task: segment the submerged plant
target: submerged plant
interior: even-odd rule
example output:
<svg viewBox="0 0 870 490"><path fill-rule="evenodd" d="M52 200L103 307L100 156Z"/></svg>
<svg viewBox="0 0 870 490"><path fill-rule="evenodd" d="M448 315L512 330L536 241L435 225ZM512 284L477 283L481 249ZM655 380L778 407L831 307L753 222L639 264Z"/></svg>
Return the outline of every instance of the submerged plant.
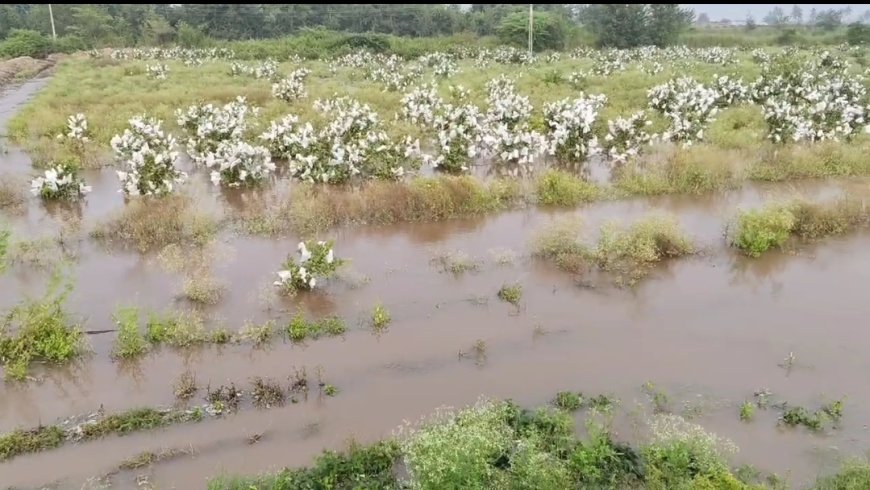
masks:
<svg viewBox="0 0 870 490"><path fill-rule="evenodd" d="M287 259L278 273L279 279L273 283L279 287L287 294L294 294L299 290L311 290L317 285L317 278L326 279L334 275L338 268L345 262L341 259L337 259L334 254L332 242L321 241L315 242L299 242L297 249L299 256L298 262L291 257Z"/></svg>
<svg viewBox="0 0 870 490"><path fill-rule="evenodd" d="M52 278L44 295L39 299L28 299L8 311L0 326L0 361L4 364L6 378L21 380L26 377L32 362L62 363L67 362L80 355L84 351L83 333L79 325L66 309L65 304L72 287L70 284L62 284L62 277L56 273Z"/></svg>
<svg viewBox="0 0 870 490"><path fill-rule="evenodd" d="M517 284L510 284L512 285L504 284L500 289L497 294L498 298L504 301L512 304L518 306L522 296L522 289L521 285Z"/></svg>
<svg viewBox="0 0 870 490"><path fill-rule="evenodd" d="M372 315L372 325L376 331L381 331L388 326L391 321L391 316L387 309L381 304L377 304L374 309Z"/></svg>
<svg viewBox="0 0 870 490"><path fill-rule="evenodd" d="M138 309L131 307L127 307L118 309L113 316L114 321L118 327L118 333L112 351L112 356L121 359L129 359L137 357L143 354L147 351L148 346L143 336L139 330L139 320Z"/></svg>
<svg viewBox="0 0 870 490"><path fill-rule="evenodd" d="M72 201L77 200L91 191L91 187L87 185L78 175L78 168L76 164L69 162L64 162L44 171L43 175L36 178L31 182L31 193L44 199L49 200L68 200Z"/></svg>

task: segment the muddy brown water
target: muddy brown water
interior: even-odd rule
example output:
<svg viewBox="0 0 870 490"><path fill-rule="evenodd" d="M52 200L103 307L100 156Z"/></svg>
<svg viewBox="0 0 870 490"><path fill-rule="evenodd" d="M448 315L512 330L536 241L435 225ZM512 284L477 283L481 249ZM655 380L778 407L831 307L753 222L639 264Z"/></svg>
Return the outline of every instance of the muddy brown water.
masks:
<svg viewBox="0 0 870 490"><path fill-rule="evenodd" d="M88 336L95 353L71 368L33 369L39 382L0 385L0 431L32 426L103 408L109 412L173 403L172 382L184 369L193 369L201 386L232 381L244 387L253 375L286 380L295 367L323 367L324 379L341 389L335 398L319 396L315 388L303 402L269 410L246 409L225 418L74 445L0 462L0 487L36 488L54 482L61 488L80 488L87 479L112 471L124 460L140 452L192 447L193 453L140 470L119 472L112 478L113 488L136 488L136 477L144 474L159 488L204 488L209 477L224 473L255 473L308 463L323 448L340 449L350 437L367 443L389 435L404 420L416 420L442 405L465 406L482 395L512 398L527 406L543 405L559 389L612 394L621 399L620 438L636 440L629 415L639 403L648 414L651 403L641 387L648 380L669 395L675 413L686 404L701 409L696 421L741 447L732 460L788 476L796 487L835 467L840 458L861 454L870 447L870 396L865 373L870 372L867 289L870 279L870 234L859 233L801 248L797 253L771 253L758 260L746 260L725 248L722 231L736 209L796 195L827 200L846 192L867 196L870 180L858 179L745 188L701 197L668 197L601 203L574 210L528 209L460 220L340 229L323 234L336 240L336 254L350 260L351 278L333 280L318 292L291 299L279 298L271 286L277 268L298 241L296 237L260 238L221 232L213 272L229 288L218 305L204 309L208 328L224 326L236 331L244 322L276 319L281 326L298 308L310 315L340 314L351 328L345 336L294 345L277 340L265 348L237 345L186 350L158 349L135 364L116 364L109 359L114 333ZM663 265L634 289L619 289L600 282L593 287L530 257L530 242L537 230L566 215L582 219L585 240L595 240L599 225L609 220L628 223L651 212L671 212L705 250L703 254ZM81 222L72 272L76 284L69 307L84 318L86 330L113 329L110 314L123 303L157 311L186 306L178 297L183 276L162 269L153 254L104 249L86 237L90 227L124 205L112 168L84 173L94 190L75 211ZM754 423L740 423L737 407L760 388L770 389L777 399L816 408L823 402L847 396L842 427L822 434L776 428L777 410L759 411ZM2 213L17 237L52 236L69 216L30 198L25 210ZM0 279L0 308L41 292L50 273L28 265L14 265ZM219 211L246 204L240 199L228 201L198 171L186 190L205 208ZM479 261L479 270L458 276L440 271L431 261L435 253L461 251ZM14 148L0 158L0 175L30 176L34 172L26 155ZM44 82L34 80L0 100L0 129L18 106ZM375 336L367 326L373 306L382 301L394 318L386 332ZM521 282L524 294L519 309L501 302L494 295L503 283ZM458 357L478 340L486 342L485 361ZM501 248L517 254L514 263L500 266L494 257ZM797 358L790 372L778 366L790 352ZM246 443L252 434L263 434L255 445Z"/></svg>

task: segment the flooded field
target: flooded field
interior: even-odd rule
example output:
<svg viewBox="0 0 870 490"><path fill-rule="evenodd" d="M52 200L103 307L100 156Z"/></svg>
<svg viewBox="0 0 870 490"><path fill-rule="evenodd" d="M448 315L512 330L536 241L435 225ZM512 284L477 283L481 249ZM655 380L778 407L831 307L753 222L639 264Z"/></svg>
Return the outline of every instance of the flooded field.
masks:
<svg viewBox="0 0 870 490"><path fill-rule="evenodd" d="M92 353L66 367L32 366L28 382L0 384L0 428L4 433L102 410L109 414L138 407L173 406L173 381L189 369L201 387L232 382L241 387L257 376L284 381L302 367L339 389L334 397L312 390L296 402L268 409L246 406L227 416L73 444L0 462L0 487L80 489L94 478L110 474L111 488L136 488L142 474L154 488L204 488L209 478L222 474L252 474L309 463L324 448L341 449L351 438L368 443L389 436L403 420L415 420L442 405L465 406L484 396L512 399L525 406L545 405L558 390L608 394L622 400L617 425L620 438L634 440L636 415L651 411L648 381L667 394L669 411L685 414L710 431L729 437L740 447L733 464L751 463L764 472L784 475L797 487L870 448L870 396L865 373L870 372L867 289L870 279L870 234L858 231L751 260L729 248L722 233L737 211L792 197L825 202L846 194L859 198L870 197L870 178L849 178L757 185L712 194L603 201L571 209L530 207L494 214L439 222L343 227L317 237L334 240L336 254L348 260L340 275L314 291L283 298L273 285L276 268L296 247L302 236L255 237L222 228L204 249L182 250L181 262L205 257L209 271L226 289L217 304L198 307L182 297L183 274L167 266L158 251L143 253L98 242L88 232L125 205L113 168L81 172L93 189L81 206L47 206L33 197L21 208L1 211L16 240L48 240L43 252L11 264L0 280L0 309L10 309L24 297L41 295L55 262L68 255L73 285L68 307L83 319ZM671 213L700 249L697 254L664 262L635 287L621 289L601 275L571 274L533 256L533 237L549 224L567 218L580 219L583 241L594 242L603 223L629 224L653 213ZM293 344L281 338L257 347L245 343L175 349L162 345L135 362L113 362L114 312L124 304L148 311L197 308L209 331L274 320L282 328L298 310L313 318L336 314L349 326L345 335ZM778 425L779 410L760 410L752 424L739 421L739 406L765 388L788 403L812 407L845 397L845 414L839 427L817 433ZM198 209L224 215L244 210L253 191L218 191L199 173L182 192L192 197ZM0 178L28 182L35 172L27 154L12 146L0 158ZM47 81L38 78L6 92L0 100L0 134L12 114ZM122 462L145 451L179 450L183 453L141 469L118 469ZM513 282L521 285L522 295L516 306L497 299L499 288ZM392 321L380 332L371 327L372 309L379 303L388 310ZM456 273L444 269L437 256L464 256L465 269Z"/></svg>

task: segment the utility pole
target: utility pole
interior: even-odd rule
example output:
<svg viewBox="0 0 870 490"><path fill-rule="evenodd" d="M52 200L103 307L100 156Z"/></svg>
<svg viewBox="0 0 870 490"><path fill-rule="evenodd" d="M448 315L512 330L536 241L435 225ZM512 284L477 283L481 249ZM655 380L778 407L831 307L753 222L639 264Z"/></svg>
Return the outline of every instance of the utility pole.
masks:
<svg viewBox="0 0 870 490"><path fill-rule="evenodd" d="M533 4L529 4L529 29L528 48L530 57L533 53L533 31L534 27L533 22Z"/></svg>
<svg viewBox="0 0 870 490"><path fill-rule="evenodd" d="M52 32L53 39L56 40L56 36L55 25L53 16L52 5L48 3L48 6L50 17Z"/></svg>

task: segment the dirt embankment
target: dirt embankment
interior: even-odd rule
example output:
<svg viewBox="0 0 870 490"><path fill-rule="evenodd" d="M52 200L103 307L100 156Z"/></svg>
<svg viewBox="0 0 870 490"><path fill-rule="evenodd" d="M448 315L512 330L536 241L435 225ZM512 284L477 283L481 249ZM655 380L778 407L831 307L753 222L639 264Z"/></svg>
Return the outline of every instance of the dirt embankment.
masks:
<svg viewBox="0 0 870 490"><path fill-rule="evenodd" d="M58 55L52 55L43 60L24 56L2 61L0 61L0 89L11 83L33 77L54 66L58 59Z"/></svg>

